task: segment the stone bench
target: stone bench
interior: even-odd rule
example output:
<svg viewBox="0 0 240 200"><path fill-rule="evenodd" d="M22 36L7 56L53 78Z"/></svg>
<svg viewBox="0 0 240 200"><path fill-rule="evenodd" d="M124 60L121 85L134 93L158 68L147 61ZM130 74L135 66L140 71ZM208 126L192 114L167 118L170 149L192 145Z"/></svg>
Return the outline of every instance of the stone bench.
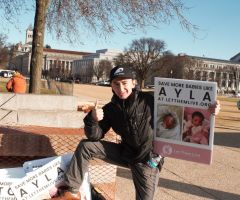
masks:
<svg viewBox="0 0 240 200"><path fill-rule="evenodd" d="M82 112L77 112L79 102L78 98L74 96L60 95L49 95L27 94L1 93L0 94L0 125L8 125L12 126L31 125L53 127L57 127L62 128L66 127L71 128L79 128L83 127L83 122L82 120L86 114Z"/></svg>

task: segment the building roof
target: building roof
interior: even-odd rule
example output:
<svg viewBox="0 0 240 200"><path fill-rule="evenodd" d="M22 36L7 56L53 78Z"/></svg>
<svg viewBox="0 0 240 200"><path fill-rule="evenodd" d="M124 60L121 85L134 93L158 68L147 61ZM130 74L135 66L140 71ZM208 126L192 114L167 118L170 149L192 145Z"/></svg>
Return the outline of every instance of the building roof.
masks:
<svg viewBox="0 0 240 200"><path fill-rule="evenodd" d="M44 52L59 53L68 54L83 55L89 55L93 53L89 52L82 52L76 51L62 50L56 49L44 48L43 50Z"/></svg>
<svg viewBox="0 0 240 200"><path fill-rule="evenodd" d="M230 60L234 60L236 58L240 56L240 53L237 54L231 58L230 59Z"/></svg>
<svg viewBox="0 0 240 200"><path fill-rule="evenodd" d="M240 62L229 60L217 59L213 58L203 57L195 56L187 55L187 56L197 59L211 61L215 62L219 62L231 64L240 64Z"/></svg>

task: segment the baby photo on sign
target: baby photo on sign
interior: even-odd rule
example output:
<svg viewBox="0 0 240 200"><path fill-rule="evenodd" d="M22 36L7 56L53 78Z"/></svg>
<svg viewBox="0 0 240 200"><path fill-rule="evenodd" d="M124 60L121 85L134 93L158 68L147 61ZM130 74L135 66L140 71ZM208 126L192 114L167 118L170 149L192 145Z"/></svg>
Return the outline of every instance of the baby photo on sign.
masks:
<svg viewBox="0 0 240 200"><path fill-rule="evenodd" d="M192 108L187 108L187 106L184 110L183 132L182 139L185 142L195 143L196 144L209 145L210 124L210 114L207 110Z"/></svg>
<svg viewBox="0 0 240 200"><path fill-rule="evenodd" d="M182 121L182 115L183 111L182 107L177 106L173 106L161 105L159 103L157 110L157 119L156 136L161 138L175 140L181 140L181 133L182 125L181 127Z"/></svg>

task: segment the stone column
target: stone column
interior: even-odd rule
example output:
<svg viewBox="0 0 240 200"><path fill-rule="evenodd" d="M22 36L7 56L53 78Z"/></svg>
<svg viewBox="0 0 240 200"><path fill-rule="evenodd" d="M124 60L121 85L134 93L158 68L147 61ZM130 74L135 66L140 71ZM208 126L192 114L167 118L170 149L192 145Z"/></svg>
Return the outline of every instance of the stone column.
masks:
<svg viewBox="0 0 240 200"><path fill-rule="evenodd" d="M208 71L206 71L206 81L209 81L209 76L210 72Z"/></svg>
<svg viewBox="0 0 240 200"><path fill-rule="evenodd" d="M230 87L229 86L229 73L227 73L226 80L226 88Z"/></svg>
<svg viewBox="0 0 240 200"><path fill-rule="evenodd" d="M240 86L240 79L239 81L240 75L240 68L236 70L236 92L239 93L240 91L239 92Z"/></svg>
<svg viewBox="0 0 240 200"><path fill-rule="evenodd" d="M219 87L222 88L223 75L223 72L221 72L220 75L220 83Z"/></svg>
<svg viewBox="0 0 240 200"><path fill-rule="evenodd" d="M201 71L200 74L200 79L202 82L203 76L203 71Z"/></svg>

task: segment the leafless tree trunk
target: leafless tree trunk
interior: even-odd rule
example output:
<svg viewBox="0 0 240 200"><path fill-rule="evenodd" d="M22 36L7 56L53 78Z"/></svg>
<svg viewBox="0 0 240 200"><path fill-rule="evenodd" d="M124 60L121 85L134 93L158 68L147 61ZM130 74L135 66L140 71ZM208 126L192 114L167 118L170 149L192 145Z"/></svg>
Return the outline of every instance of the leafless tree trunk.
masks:
<svg viewBox="0 0 240 200"><path fill-rule="evenodd" d="M5 68L6 68L7 63L9 59L9 50L6 44L6 39L7 39L6 35L0 34L0 67L4 69Z"/></svg>
<svg viewBox="0 0 240 200"><path fill-rule="evenodd" d="M41 77L43 60L43 56L44 36L45 28L46 14L48 6L50 0L36 0L36 8L34 24L33 37L32 47L32 51L30 67L30 74L31 80L30 78L29 92L32 93L40 94L41 90Z"/></svg>

